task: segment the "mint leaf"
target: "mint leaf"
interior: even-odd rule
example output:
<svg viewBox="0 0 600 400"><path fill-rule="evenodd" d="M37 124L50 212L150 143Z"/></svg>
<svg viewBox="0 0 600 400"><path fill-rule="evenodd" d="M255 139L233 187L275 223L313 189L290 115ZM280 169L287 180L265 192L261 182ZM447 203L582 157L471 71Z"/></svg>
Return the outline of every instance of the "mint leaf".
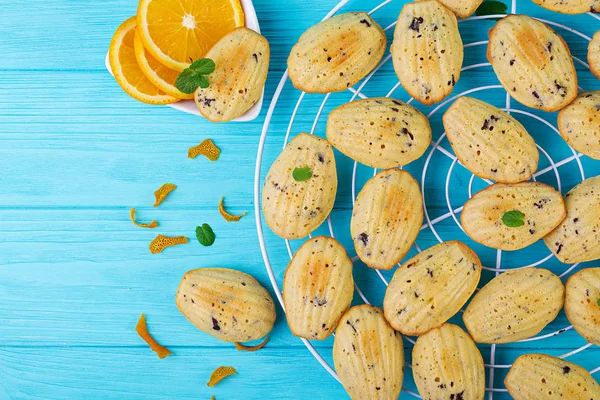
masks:
<svg viewBox="0 0 600 400"><path fill-rule="evenodd" d="M203 75L202 75L198 77L197 81L200 88L208 88L209 86L209 81L207 77Z"/></svg>
<svg viewBox="0 0 600 400"><path fill-rule="evenodd" d="M597 303L597 304L600 308L600 298L598 298Z"/></svg>
<svg viewBox="0 0 600 400"><path fill-rule="evenodd" d="M196 231L196 236L200 244L204 246L210 246L214 243L215 239L215 235L212 229L208 224L205 223L200 226L197 226Z"/></svg>
<svg viewBox="0 0 600 400"><path fill-rule="evenodd" d="M520 211L516 210L512 210L505 213L502 217L502 222L508 227L519 227L524 225L524 217L525 215Z"/></svg>
<svg viewBox="0 0 600 400"><path fill-rule="evenodd" d="M195 61L191 64L189 68L196 71L198 73L204 75L209 74L213 72L215 68L215 64L213 60L208 58L203 58Z"/></svg>
<svg viewBox="0 0 600 400"><path fill-rule="evenodd" d="M189 94L193 93L198 87L203 88L209 87L209 81L205 75L212 73L215 68L215 64L213 60L206 58L195 60L188 68L187 68L182 71L177 78L175 84L178 90L184 93Z"/></svg>
<svg viewBox="0 0 600 400"><path fill-rule="evenodd" d="M475 13L478 16L492 15L501 14L506 14L508 7L505 3L498 1L493 0L489 0L483 2L478 8ZM492 20L499 20L497 17Z"/></svg>
<svg viewBox="0 0 600 400"><path fill-rule="evenodd" d="M295 181L300 182L305 181L311 178L312 176L312 172L310 168L308 167L304 167L300 168L295 168L293 171L292 176Z"/></svg>
<svg viewBox="0 0 600 400"><path fill-rule="evenodd" d="M175 84L178 90L186 94L190 94L194 92L199 85L195 80L194 72L186 68L177 78Z"/></svg>

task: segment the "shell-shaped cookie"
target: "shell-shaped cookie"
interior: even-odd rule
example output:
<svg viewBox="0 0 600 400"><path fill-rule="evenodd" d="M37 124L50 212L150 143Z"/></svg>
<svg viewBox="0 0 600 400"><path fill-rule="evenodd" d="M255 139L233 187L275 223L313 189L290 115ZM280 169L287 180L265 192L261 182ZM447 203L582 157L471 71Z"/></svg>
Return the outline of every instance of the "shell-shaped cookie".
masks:
<svg viewBox="0 0 600 400"><path fill-rule="evenodd" d="M593 74L600 79L600 31L597 31L594 35L588 46L588 61L590 69Z"/></svg>
<svg viewBox="0 0 600 400"><path fill-rule="evenodd" d="M207 76L209 81L208 88L197 88L194 98L196 105L203 116L213 122L225 122L241 116L257 102L262 94L268 71L270 55L270 49L268 41L261 35L245 27L240 27L227 34L209 50L206 56L215 62L215 70Z"/></svg>
<svg viewBox="0 0 600 400"><path fill-rule="evenodd" d="M255 340L263 337L272 330L276 317L275 309L273 301L267 290L250 275L232 269L214 268L203 268L189 271L183 276L176 295L176 304L182 314L199 329L225 342L241 342Z"/></svg>
<svg viewBox="0 0 600 400"><path fill-rule="evenodd" d="M566 217L562 223L553 231L544 238L545 244L561 262L570 264L600 259L600 176L587 179L572 189L565 197Z"/></svg>
<svg viewBox="0 0 600 400"><path fill-rule="evenodd" d="M363 262L371 268L388 270L398 263L407 253L417 237L423 222L423 215L422 196L417 182L408 172L397 169L388 169L380 172L369 180L363 187L358 195L353 209L350 227L352 236L357 254Z"/></svg>
<svg viewBox="0 0 600 400"><path fill-rule="evenodd" d="M475 12L482 2L484 0L440 0L438 1L451 10L457 17L462 18L466 18L470 16Z"/></svg>
<svg viewBox="0 0 600 400"><path fill-rule="evenodd" d="M533 2L547 9L564 14L581 14L589 12L596 13L600 13L600 0L533 0Z"/></svg>
<svg viewBox="0 0 600 400"><path fill-rule="evenodd" d="M262 207L267 225L279 236L288 239L295 239L305 237L322 223L327 217L333 208L337 187L337 177L336 166L332 147L326 140L305 133L301 133L291 140L272 165L265 179L262 196ZM309 179L302 181L295 181L293 175L295 168L309 168L312 174Z"/></svg>
<svg viewBox="0 0 600 400"><path fill-rule="evenodd" d="M600 160L600 91L591 91L587 92L581 92L573 102L561 110L558 115L558 127L561 135L569 145L578 151L596 160Z"/></svg>
<svg viewBox="0 0 600 400"><path fill-rule="evenodd" d="M482 267L479 259L473 251L461 242L455 241L450 241L439 244L424 251L406 262L397 269L386 291L383 305L386 318L395 329L407 335L420 335L440 326L459 311L475 290L479 281Z"/></svg>
<svg viewBox="0 0 600 400"><path fill-rule="evenodd" d="M576 97L578 89L576 72L569 49L563 38L542 22L525 15L509 15L498 22L489 33L489 42L487 50L487 57L503 87L513 98L526 106L547 111L556 111L567 105Z"/></svg>
<svg viewBox="0 0 600 400"><path fill-rule="evenodd" d="M404 352L401 334L393 330L385 319L381 309L368 305L360 305L352 308L342 316L336 331L333 350L334 365L339 378L350 397L354 400L397 400L401 390L404 376Z"/></svg>
<svg viewBox="0 0 600 400"><path fill-rule="evenodd" d="M394 33L394 39L391 48L394 69L404 89L412 96L423 104L430 105L440 101L451 92L459 78L464 55L463 48L456 17L451 11L436 0L424 0L407 3L403 8L399 16Z"/></svg>
<svg viewBox="0 0 600 400"><path fill-rule="evenodd" d="M311 93L323 93L343 91L352 86L365 76L375 67L382 57L386 48L386 36L380 26L367 14L363 12L351 12L332 17L313 26L306 31L292 48L287 62L291 81L296 88Z"/></svg>
<svg viewBox="0 0 600 400"><path fill-rule="evenodd" d="M585 338L589 342L600 346L600 268L588 268L580 271L570 277L565 284L566 290L564 309L569 320L579 334Z"/></svg>
<svg viewBox="0 0 600 400"><path fill-rule="evenodd" d="M528 180L537 169L539 157L535 142L523 126L514 117L491 105L480 100L468 97L461 97L455 101L443 116L444 129L455 153L465 167L479 177L505 183L514 183Z"/></svg>
<svg viewBox="0 0 600 400"><path fill-rule="evenodd" d="M297 250L288 266L285 274L283 294L287 320L293 335L313 340L321 340L327 338L334 330L343 313L349 308L353 295L354 285L352 273L353 263L343 246L336 240L329 237L319 236L307 241Z"/></svg>
<svg viewBox="0 0 600 400"><path fill-rule="evenodd" d="M531 267L513 270L503 273L493 279L476 294L465 311L463 319L468 330L475 341L481 343L510 343L531 337L537 334L549 323L556 318L563 305L564 299L564 287L560 279L549 270Z"/></svg>
<svg viewBox="0 0 600 400"><path fill-rule="evenodd" d="M485 371L483 358L471 337L458 326L446 323L440 327L432 330L418 338L413 348L412 357L413 375L420 395L426 400L449 399L458 399L483 400L485 393Z"/></svg>
<svg viewBox="0 0 600 400"><path fill-rule="evenodd" d="M510 369L504 381L506 387L512 397L516 400L600 400L600 386L587 370L577 365L558 358L543 354L526 354L517 358Z"/></svg>
<svg viewBox="0 0 600 400"><path fill-rule="evenodd" d="M565 205L561 194L550 186L536 182L523 182L512 184L494 184L477 193L465 203L461 216L461 224L466 233L475 241L489 247L510 251L524 248L534 243L545 236L558 226L565 219L566 213ZM524 214L522 226L507 225L504 220L506 214L514 211L518 211Z"/></svg>
<svg viewBox="0 0 600 400"><path fill-rule="evenodd" d="M363 164L376 168L390 168L406 165L422 156L431 143L431 128L428 120L423 114L413 107L400 101L388 98L374 98L355 101L345 104L333 110L329 115L327 123L327 138L330 143L341 152L351 158Z"/></svg>

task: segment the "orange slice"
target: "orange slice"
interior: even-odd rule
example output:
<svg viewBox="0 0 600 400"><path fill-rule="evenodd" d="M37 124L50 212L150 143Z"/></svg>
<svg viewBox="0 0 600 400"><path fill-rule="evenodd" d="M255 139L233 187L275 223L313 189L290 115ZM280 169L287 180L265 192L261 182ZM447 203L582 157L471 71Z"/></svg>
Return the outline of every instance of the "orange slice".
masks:
<svg viewBox="0 0 600 400"><path fill-rule="evenodd" d="M138 7L137 18L139 33L144 46L157 61L174 70L181 71L190 65L190 60L196 60L203 57L210 48L225 35L236 28L246 25L243 9L239 0L140 0Z"/></svg>
<svg viewBox="0 0 600 400"><path fill-rule="evenodd" d="M186 94L177 89L175 85L175 82L180 72L169 68L157 61L144 47L139 34L136 29L134 44L135 57L140 68L145 77L156 87L167 94L182 99L194 99L194 93Z"/></svg>
<svg viewBox="0 0 600 400"><path fill-rule="evenodd" d="M134 37L136 26L136 17L131 17L119 26L112 39L109 50L109 58L111 69L118 83L124 91L132 97L144 103L157 104L166 104L173 103L180 100L161 91L152 84L144 75L138 65L134 53Z"/></svg>

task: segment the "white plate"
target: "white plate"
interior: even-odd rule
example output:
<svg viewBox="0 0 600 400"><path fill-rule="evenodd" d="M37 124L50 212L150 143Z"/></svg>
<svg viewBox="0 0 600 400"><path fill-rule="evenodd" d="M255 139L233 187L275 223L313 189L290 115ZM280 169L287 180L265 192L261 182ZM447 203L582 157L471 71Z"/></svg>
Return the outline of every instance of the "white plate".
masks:
<svg viewBox="0 0 600 400"><path fill-rule="evenodd" d="M260 33L260 29L256 13L251 0L241 0L242 5L245 15L245 26L248 28ZM262 106L264 95L264 87L263 92L257 103L244 114L232 121L239 122L244 122L256 119L260 112ZM183 100L176 103L170 104L168 106L177 110L190 114L201 116L193 100ZM105 58L105 66L109 73L114 76L110 66L108 52Z"/></svg>

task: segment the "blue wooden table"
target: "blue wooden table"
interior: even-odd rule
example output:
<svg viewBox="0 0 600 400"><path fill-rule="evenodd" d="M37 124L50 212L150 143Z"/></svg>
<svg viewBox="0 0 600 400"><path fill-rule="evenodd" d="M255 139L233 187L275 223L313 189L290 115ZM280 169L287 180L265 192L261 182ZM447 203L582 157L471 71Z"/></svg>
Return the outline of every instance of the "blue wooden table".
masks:
<svg viewBox="0 0 600 400"><path fill-rule="evenodd" d="M125 95L104 68L104 59L112 33L122 21L136 12L136 0L69 0L13 2L0 0L0 257L0 399L209 399L212 394L219 400L244 399L322 399L347 398L343 389L317 362L300 341L290 334L281 309L268 346L257 353L237 352L231 344L221 343L197 330L178 311L173 300L180 279L187 270L202 267L232 267L249 273L271 290L259 248L254 217L253 184L257 147L266 110L284 68L289 49L305 29L320 20L338 1L256 0L255 5L263 33L271 44L272 57L263 113L251 123L215 124L168 108L143 105ZM266 142L262 175L279 152L297 95L282 96ZM495 363L510 364L526 347L559 355L586 344L571 330L557 341L502 347ZM600 22L588 16L563 16L545 11L526 0L518 0L519 11L570 25L591 36L600 26ZM150 332L175 354L160 361L134 331L140 313L146 313ZM339 225L340 239L351 249L346 227L352 202L348 184L341 186L333 218ZM191 244L171 248L159 255L150 255L147 245L158 232L168 235L187 235ZM209 136L223 151L215 164L201 157L190 161L186 150ZM375 303L381 305L382 283L362 266L357 266L356 280ZM266 237L279 282L288 259L284 244L267 230ZM221 365L233 365L240 373L212 389L205 385L212 370ZM309 97L298 115L298 131L311 124L322 97ZM195 226L207 222L213 227L218 238L212 247L201 247L194 237ZM591 370L597 367L599 352L594 346L569 358ZM153 191L168 181L179 186L161 207L153 209ZM215 208L222 195L232 213L249 212L239 223L225 223ZM139 220L159 220L159 230L141 230L130 224L128 211L136 206ZM489 70L465 72L461 80L498 85ZM394 1L387 10L374 16L384 26L395 19L403 1ZM575 169L561 169L564 193L580 180ZM462 35L465 43L486 39L480 28L466 27ZM581 87L599 89L598 81L580 67ZM585 44L566 34L574 55L585 59ZM581 157L587 177L600 173L600 163ZM432 199L431 210L446 210L444 197L425 191ZM370 10L377 2L358 0L344 10ZM348 179L352 163L340 156L340 181ZM469 176L459 171L455 181L458 188L467 187ZM456 230L443 222L438 229L447 240ZM544 247L537 246L519 256L534 259ZM419 238L421 248L437 243L432 235ZM314 344L324 354L330 354L332 341ZM533 136L543 143L545 131L538 126ZM503 101L504 93L498 90L486 99ZM423 159L410 170L420 177ZM439 114L431 123L440 136ZM483 254L483 262L493 267L495 260ZM489 346L483 348L484 359L489 363ZM415 388L408 370L407 388ZM502 373L497 374L495 386L500 387ZM406 101L406 95L399 90L396 97ZM375 84L367 95L378 95ZM466 55L472 62L482 55ZM561 313L559 323L569 324ZM390 67L382 73L392 77ZM567 267L555 264L557 272ZM494 398L508 398L500 392Z"/></svg>

